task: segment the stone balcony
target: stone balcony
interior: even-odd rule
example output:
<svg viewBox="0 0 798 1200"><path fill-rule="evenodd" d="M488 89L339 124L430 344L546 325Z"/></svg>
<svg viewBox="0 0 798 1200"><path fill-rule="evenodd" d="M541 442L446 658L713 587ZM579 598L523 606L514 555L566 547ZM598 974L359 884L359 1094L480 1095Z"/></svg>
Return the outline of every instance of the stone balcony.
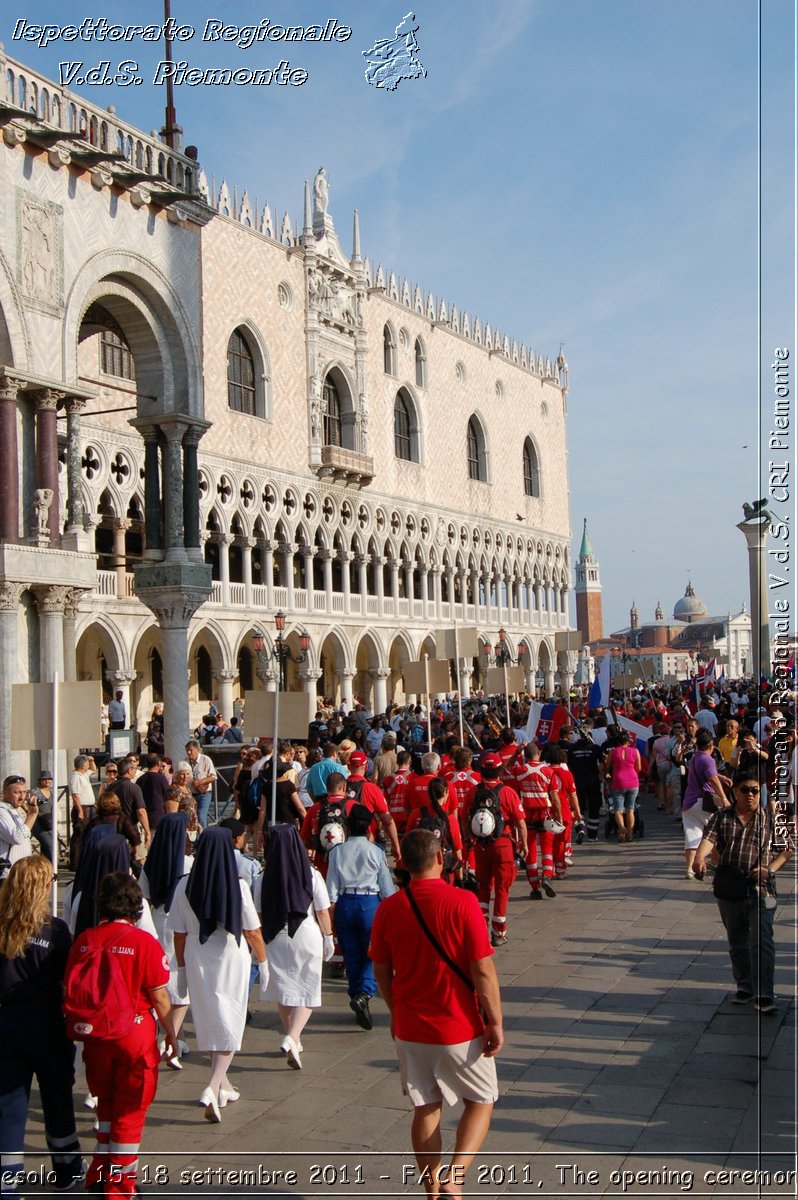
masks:
<svg viewBox="0 0 798 1200"><path fill-rule="evenodd" d="M367 486L374 478L374 462L371 456L338 446L326 445L321 448L321 463L317 469L320 477L331 477L334 481L357 487Z"/></svg>

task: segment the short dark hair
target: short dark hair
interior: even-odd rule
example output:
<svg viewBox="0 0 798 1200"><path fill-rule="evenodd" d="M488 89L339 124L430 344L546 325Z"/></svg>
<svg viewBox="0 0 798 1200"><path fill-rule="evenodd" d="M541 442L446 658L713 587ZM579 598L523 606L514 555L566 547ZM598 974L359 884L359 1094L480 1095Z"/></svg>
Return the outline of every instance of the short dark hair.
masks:
<svg viewBox="0 0 798 1200"><path fill-rule="evenodd" d="M432 866L441 847L441 843L432 831L426 829L416 828L405 835L401 843L401 858L410 874L419 874Z"/></svg>
<svg viewBox="0 0 798 1200"><path fill-rule="evenodd" d="M354 804L350 810L346 817L346 823L351 836L366 836L372 821L373 813L364 805L358 804Z"/></svg>
<svg viewBox="0 0 798 1200"><path fill-rule="evenodd" d="M714 739L712 734L709 730L701 729L696 736L696 748L699 750L705 750L710 746Z"/></svg>
<svg viewBox="0 0 798 1200"><path fill-rule="evenodd" d="M332 791L339 789L343 786L345 790L346 784L346 778L341 772L331 772L327 778L326 783L326 787L328 795Z"/></svg>
<svg viewBox="0 0 798 1200"><path fill-rule="evenodd" d="M119 919L136 921L141 917L143 909L143 895L136 881L129 875L119 872L114 872L104 877L100 883L97 894L97 910L99 918L114 920Z"/></svg>
<svg viewBox="0 0 798 1200"><path fill-rule="evenodd" d="M155 752L151 752L147 754L145 762L146 768L149 770L159 767L161 762L161 756Z"/></svg>
<svg viewBox="0 0 798 1200"><path fill-rule="evenodd" d="M548 752L548 762L554 765L559 765L566 761L565 751L558 745L554 745Z"/></svg>
<svg viewBox="0 0 798 1200"><path fill-rule="evenodd" d="M329 758L338 751L339 747L335 742L328 742L324 747L324 757Z"/></svg>
<svg viewBox="0 0 798 1200"><path fill-rule="evenodd" d="M754 783L761 789L761 781L757 773L751 770L746 770L737 777L734 782L734 789L736 790L740 785L745 783L749 784Z"/></svg>

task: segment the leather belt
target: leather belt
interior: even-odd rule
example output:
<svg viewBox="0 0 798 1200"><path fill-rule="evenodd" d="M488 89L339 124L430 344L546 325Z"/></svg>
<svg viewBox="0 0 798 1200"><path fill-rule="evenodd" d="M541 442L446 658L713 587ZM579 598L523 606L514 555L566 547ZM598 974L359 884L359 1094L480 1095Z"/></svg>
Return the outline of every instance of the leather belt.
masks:
<svg viewBox="0 0 798 1200"><path fill-rule="evenodd" d="M350 894L351 895L380 895L379 891L376 891L368 889L347 888L342 890L341 894L344 895Z"/></svg>

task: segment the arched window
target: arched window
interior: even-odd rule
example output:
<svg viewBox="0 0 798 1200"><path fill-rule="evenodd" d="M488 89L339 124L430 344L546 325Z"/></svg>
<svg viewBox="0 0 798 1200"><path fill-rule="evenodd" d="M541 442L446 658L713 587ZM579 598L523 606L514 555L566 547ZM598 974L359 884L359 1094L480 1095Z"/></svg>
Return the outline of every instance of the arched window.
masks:
<svg viewBox="0 0 798 1200"><path fill-rule="evenodd" d="M468 423L467 438L467 450L468 474L470 479L482 482L487 482L487 466L484 435L480 424L476 417L471 417Z"/></svg>
<svg viewBox="0 0 798 1200"><path fill-rule="evenodd" d="M99 304L92 304L85 313L81 325L81 339L99 331L99 370L104 374L131 381L136 379L135 361L127 339L121 327L109 311Z"/></svg>
<svg viewBox="0 0 798 1200"><path fill-rule="evenodd" d="M255 367L253 355L241 331L236 329L228 341L227 356L228 405L231 410L253 416L257 415L256 406Z"/></svg>
<svg viewBox="0 0 798 1200"><path fill-rule="evenodd" d="M411 424L411 416L409 404L403 393L399 392L396 397L394 411L394 428L395 454L397 458L408 461L412 461Z"/></svg>
<svg viewBox="0 0 798 1200"><path fill-rule="evenodd" d="M397 374L397 354L396 339L390 324L385 324L383 332L384 358L384 370L386 374L394 376Z"/></svg>
<svg viewBox="0 0 798 1200"><path fill-rule="evenodd" d="M415 380L418 387L427 387L427 363L425 347L421 338L417 338L414 345L415 367Z"/></svg>
<svg viewBox="0 0 798 1200"><path fill-rule="evenodd" d="M328 375L324 382L322 395L323 417L323 439L325 445L342 447L341 409L341 402L339 392L332 378Z"/></svg>
<svg viewBox="0 0 798 1200"><path fill-rule="evenodd" d="M540 489L540 473L537 452L530 438L526 438L523 449L523 479L525 496L539 498L541 494Z"/></svg>

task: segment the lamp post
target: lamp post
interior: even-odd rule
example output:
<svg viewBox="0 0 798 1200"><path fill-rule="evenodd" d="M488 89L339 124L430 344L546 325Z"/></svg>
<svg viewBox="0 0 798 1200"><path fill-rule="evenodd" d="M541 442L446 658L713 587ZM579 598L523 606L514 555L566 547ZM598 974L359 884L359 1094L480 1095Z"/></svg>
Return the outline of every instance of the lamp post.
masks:
<svg viewBox="0 0 798 1200"><path fill-rule="evenodd" d="M522 665L527 649L526 643L522 640L518 646L517 658L514 658L507 643L507 635L505 629L501 627L498 633L498 640L494 648L496 666L502 667L504 674L504 685L506 712L506 725L511 728L508 682L507 677L507 665ZM486 648L486 654L490 649L489 644Z"/></svg>
<svg viewBox="0 0 798 1200"><path fill-rule="evenodd" d="M286 623L286 615L280 610L275 615L275 624L277 632L274 646L271 650L267 649L266 635L258 628L253 635L252 644L260 664L264 666L271 662L277 662L279 675L278 690L285 691L286 675L286 664L290 661L299 666L306 661L311 639L305 628L299 634L300 654L293 654L283 637Z"/></svg>

